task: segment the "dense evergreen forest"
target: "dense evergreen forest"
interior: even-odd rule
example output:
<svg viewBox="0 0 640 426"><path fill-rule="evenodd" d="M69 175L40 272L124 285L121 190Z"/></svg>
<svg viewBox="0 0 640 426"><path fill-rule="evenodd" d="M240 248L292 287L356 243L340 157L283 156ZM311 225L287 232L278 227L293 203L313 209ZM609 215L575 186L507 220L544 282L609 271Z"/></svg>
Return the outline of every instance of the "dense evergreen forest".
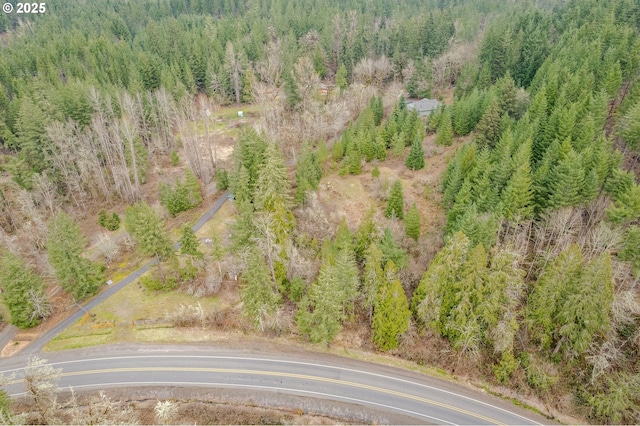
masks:
<svg viewBox="0 0 640 426"><path fill-rule="evenodd" d="M564 412L593 422L640 423L640 184L640 5L634 0L493 1L165 0L83 2L58 0L41 16L0 15L0 242L0 279L9 322L21 328L35 327L52 313L46 289L59 286L76 302L95 295L106 278L104 265L128 248L158 260L156 269L140 281L152 291L184 291L201 296L215 295L226 277L238 274L243 320L261 333L294 336L329 345L346 328L362 327L368 332L365 347L460 372L535 400L548 413ZM233 193L234 224L203 247L189 226L180 227L180 251L175 251L165 221L202 204L203 186ZM355 221L334 217L319 197L323 175L334 180L354 176L370 180L371 204ZM224 105L255 105L259 121L236 131L232 160L220 162L216 142L210 139L210 110ZM407 193L415 187L436 201L446 223L426 229L427 212ZM87 240L77 222L90 218L104 227L97 260L86 256ZM407 106L406 98L436 97L444 103L425 120ZM421 181L429 157L449 155L447 167L437 183ZM110 238L120 230L121 217L109 209L125 208L123 247ZM180 166L180 177L167 181L161 169ZM402 169L391 179L380 171L391 164ZM326 96L317 93L323 83L331 90Z"/></svg>

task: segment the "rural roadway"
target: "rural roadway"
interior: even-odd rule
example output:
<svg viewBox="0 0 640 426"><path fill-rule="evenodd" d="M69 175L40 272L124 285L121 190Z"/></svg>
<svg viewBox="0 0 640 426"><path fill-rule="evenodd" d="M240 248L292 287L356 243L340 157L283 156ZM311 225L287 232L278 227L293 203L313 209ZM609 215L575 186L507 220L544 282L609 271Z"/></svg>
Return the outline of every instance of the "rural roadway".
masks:
<svg viewBox="0 0 640 426"><path fill-rule="evenodd" d="M304 412L315 411L319 414L332 414L332 405L343 404L359 408L360 412L373 411L394 413L417 424L442 424L477 425L492 424L527 425L544 423L549 421L504 401L460 385L406 370L331 355L292 350L285 354L267 350L219 349L210 346L190 345L169 346L119 345L46 354L52 366L63 369L59 384L61 388L92 389L151 387L173 387L245 390L247 394L264 400L266 394L273 398L293 396L322 402L313 409L305 407ZM6 376L15 373L17 377L4 387L13 397L25 394L21 375L28 355L24 354L3 360L0 366L0 373Z"/></svg>
<svg viewBox="0 0 640 426"><path fill-rule="evenodd" d="M260 401L275 401L271 405L282 406L294 401L307 401L304 411L336 416L339 406L362 413L392 413L400 417L402 423L431 424L504 424L515 425L551 423L549 420L507 402L461 385L405 370L330 355L283 348L271 349L222 348L193 345L168 346L132 345L112 345L45 354L51 365L63 369L59 384L62 389L90 390L110 388L145 389L200 389L237 391L252 398L262 395ZM24 395L23 369L29 357L41 352L45 344L104 300L145 273L155 262L151 261L111 286L29 345L20 354L0 360L0 374L7 376L15 373L14 379L4 387L12 396ZM199 230L222 206L228 198L228 192L224 192L193 226L194 231ZM385 417L369 417L361 415L354 417L361 423L385 423ZM0 343L11 335L10 328L0 335Z"/></svg>

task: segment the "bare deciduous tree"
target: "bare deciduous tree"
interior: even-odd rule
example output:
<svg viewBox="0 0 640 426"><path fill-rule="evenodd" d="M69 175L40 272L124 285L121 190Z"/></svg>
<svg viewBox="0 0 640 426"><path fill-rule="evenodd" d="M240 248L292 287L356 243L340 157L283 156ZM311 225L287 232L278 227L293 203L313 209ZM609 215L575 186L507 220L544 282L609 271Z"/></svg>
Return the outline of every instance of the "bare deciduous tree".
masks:
<svg viewBox="0 0 640 426"><path fill-rule="evenodd" d="M371 57L363 58L354 68L353 73L355 81L365 85L370 85L379 88L381 88L391 75L392 69L391 63L385 55L377 58L369 58Z"/></svg>
<svg viewBox="0 0 640 426"><path fill-rule="evenodd" d="M35 411L37 417L37 421L43 424L56 424L60 423L56 416L59 406L57 398L59 391L58 382L62 369L52 367L46 360L35 356L30 358L24 370L25 375L24 379L26 390L26 396Z"/></svg>
<svg viewBox="0 0 640 426"><path fill-rule="evenodd" d="M120 401L114 401L109 398L104 391L100 391L98 395L91 397L84 403L80 402L73 391L70 402L71 407L70 411L70 424L103 425L136 425L140 423L132 408Z"/></svg>
<svg viewBox="0 0 640 426"><path fill-rule="evenodd" d="M225 68L230 75L232 81L236 104L239 104L241 94L240 85L243 72L246 66L246 61L241 51L236 49L231 41L228 41L226 46L225 61Z"/></svg>

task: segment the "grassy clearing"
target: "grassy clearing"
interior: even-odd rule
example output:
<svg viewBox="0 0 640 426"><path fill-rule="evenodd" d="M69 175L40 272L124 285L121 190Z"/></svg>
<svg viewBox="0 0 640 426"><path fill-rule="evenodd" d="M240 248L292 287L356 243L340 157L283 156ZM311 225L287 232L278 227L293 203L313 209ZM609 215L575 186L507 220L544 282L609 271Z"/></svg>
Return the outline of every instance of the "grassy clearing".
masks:
<svg viewBox="0 0 640 426"><path fill-rule="evenodd" d="M182 304L200 304L207 311L212 309L218 303L216 298L198 298L178 292L155 292L149 291L134 283L123 288L93 310L92 317L85 316L66 330L58 337L46 345L45 350L50 351L63 350L119 342L147 342L155 327L139 327L135 322L141 320L156 320L164 318ZM183 330L175 329L175 334L183 334Z"/></svg>
<svg viewBox="0 0 640 426"><path fill-rule="evenodd" d="M48 343L43 350L47 352L67 350L102 345L111 343L115 343L113 337L113 333L112 331L108 333L87 335L83 336L77 336L67 337L62 335Z"/></svg>
<svg viewBox="0 0 640 426"><path fill-rule="evenodd" d="M222 238L228 229L229 223L235 215L235 208L232 202L227 201L223 205L211 220L195 234L200 238L210 238L214 232Z"/></svg>

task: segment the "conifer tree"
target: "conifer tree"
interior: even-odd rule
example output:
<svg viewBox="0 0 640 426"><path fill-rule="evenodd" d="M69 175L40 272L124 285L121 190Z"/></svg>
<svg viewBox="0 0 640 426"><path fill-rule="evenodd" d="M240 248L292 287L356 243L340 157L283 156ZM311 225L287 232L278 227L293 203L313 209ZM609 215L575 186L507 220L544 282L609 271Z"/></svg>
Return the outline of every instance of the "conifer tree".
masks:
<svg viewBox="0 0 640 426"><path fill-rule="evenodd" d="M376 210L372 207L366 214L360 223L357 230L355 238L355 253L357 262L362 262L365 257L365 253L368 249L373 241L377 239L377 232L376 225L373 219Z"/></svg>
<svg viewBox="0 0 640 426"><path fill-rule="evenodd" d="M581 200L581 194L585 179L580 157L572 149L558 164L551 172L551 193L548 202L548 206L555 209L564 207L577 205Z"/></svg>
<svg viewBox="0 0 640 426"><path fill-rule="evenodd" d="M275 314L281 301L281 297L277 291L277 287L262 256L255 247L249 250L245 269L241 276L244 283L240 288L240 296L243 303L243 312L246 318L259 330L264 331L268 324L269 319Z"/></svg>
<svg viewBox="0 0 640 426"><path fill-rule="evenodd" d="M302 152L298 160L296 170L296 178L297 186L294 199L296 203L301 204L305 201L307 192L310 191L317 190L322 174L322 169L316 155L308 144L303 145Z"/></svg>
<svg viewBox="0 0 640 426"><path fill-rule="evenodd" d="M564 349L564 353L572 357L583 354L591 343L595 335L603 333L608 329L611 304L613 300L613 286L609 253L602 254L585 267L583 263L583 255L578 245L574 244L563 251L544 271L528 301L530 307L529 316L535 326L531 330L533 337L538 340L543 348L550 349L555 345L554 351Z"/></svg>
<svg viewBox="0 0 640 426"><path fill-rule="evenodd" d="M185 169L185 178L184 185L188 194L189 203L191 207L196 207L202 204L202 197L200 185L199 181L191 170L192 169Z"/></svg>
<svg viewBox="0 0 640 426"><path fill-rule="evenodd" d="M508 70L507 73L496 82L497 94L498 107L501 115L506 114L513 116L516 105L516 90L515 83Z"/></svg>
<svg viewBox="0 0 640 426"><path fill-rule="evenodd" d="M499 139L501 132L501 120L499 107L497 102L493 102L487 109L480 120L476 128L476 141L479 146L493 148Z"/></svg>
<svg viewBox="0 0 640 426"><path fill-rule="evenodd" d="M348 87L347 74L347 70L344 64L340 64L337 71L336 72L335 78L335 82L338 87L342 91L346 90Z"/></svg>
<svg viewBox="0 0 640 426"><path fill-rule="evenodd" d="M354 140L347 147L346 154L346 158L348 170L350 174L357 175L361 173L362 169L362 155L359 150L359 148Z"/></svg>
<svg viewBox="0 0 640 426"><path fill-rule="evenodd" d="M296 322L301 331L309 336L312 342L321 342L329 344L342 327L342 322L350 311L357 293L358 279L358 271L353 252L343 248L338 252L335 262L331 262L331 259L325 259L317 280L310 287L308 293L303 299L296 314Z"/></svg>
<svg viewBox="0 0 640 426"><path fill-rule="evenodd" d="M396 242L390 229L385 227L382 238L378 242L378 246L383 254L383 264L391 260L394 264L394 265L401 269L407 266L408 262L408 258L407 254Z"/></svg>
<svg viewBox="0 0 640 426"><path fill-rule="evenodd" d="M501 199L503 207L503 213L508 220L524 220L528 219L532 216L534 207L533 192L533 185L530 168L530 159L531 155L530 144L529 141L520 147L518 152L514 157L514 166L515 170L506 187L501 195Z"/></svg>
<svg viewBox="0 0 640 426"><path fill-rule="evenodd" d="M363 277L363 283L361 292L363 296L364 307L369 309L369 318L371 321L373 309L376 303L379 291L379 290L385 281L385 275L382 266L383 258L383 254L375 243L376 242L372 242L367 249L365 255Z"/></svg>
<svg viewBox="0 0 640 426"><path fill-rule="evenodd" d="M401 219L404 217L404 200L402 187L402 183L400 180L396 180L393 184L391 188L387 206L385 212L385 216L390 218L395 217Z"/></svg>
<svg viewBox="0 0 640 426"><path fill-rule="evenodd" d="M288 207L290 200L290 186L286 166L282 154L278 145L274 143L269 143L264 154L264 159L258 170L254 200L256 206L256 210L261 210L274 211L276 205L281 204Z"/></svg>
<svg viewBox="0 0 640 426"><path fill-rule="evenodd" d="M631 108L629 110L622 118L619 125L618 133L623 139L629 148L636 151L640 146L640 102L639 102Z"/></svg>
<svg viewBox="0 0 640 426"><path fill-rule="evenodd" d="M451 113L450 109L446 108L442 114L439 121L438 132L436 139L436 144L444 146L448 146L452 144L453 140L453 133Z"/></svg>
<svg viewBox="0 0 640 426"><path fill-rule="evenodd" d="M247 168L242 165L238 171L233 182L233 186L230 191L233 193L235 201L238 205L242 205L251 203L253 199L253 195L250 184L250 177Z"/></svg>
<svg viewBox="0 0 640 426"><path fill-rule="evenodd" d="M99 270L98 266L82 256L83 251L86 244L86 239L82 234L79 226L63 211L50 219L47 240L47 251L49 262L53 267L61 286L77 300L81 300L96 293L103 280L102 274Z"/></svg>
<svg viewBox="0 0 640 426"><path fill-rule="evenodd" d="M415 203L414 203L405 216L404 220L405 226L405 231L407 236L408 236L416 241L419 239L421 229L420 218L420 214L417 207Z"/></svg>
<svg viewBox="0 0 640 426"><path fill-rule="evenodd" d="M372 146L373 154L374 158L380 161L385 161L387 156L387 150L386 145L383 134L380 132L373 138L372 142Z"/></svg>
<svg viewBox="0 0 640 426"><path fill-rule="evenodd" d="M422 145L422 141L416 138L412 142L410 151L405 163L408 168L412 170L419 170L425 167L424 151Z"/></svg>
<svg viewBox="0 0 640 426"><path fill-rule="evenodd" d="M182 226L180 241L180 253L184 255L188 255L198 259L203 259L205 254L201 252L199 248L199 242L195 233L191 227L186 224Z"/></svg>
<svg viewBox="0 0 640 426"><path fill-rule="evenodd" d="M143 202L127 208L125 220L125 228L135 239L141 252L145 255L150 256L154 256L158 259L164 259L173 255L173 248L168 234L165 228L162 220L152 207Z"/></svg>
<svg viewBox="0 0 640 426"><path fill-rule="evenodd" d="M412 299L411 308L414 315L422 324L437 329L440 322L441 309L443 302L443 295L441 288L453 287L455 282L459 279L459 270L464 263L470 246L470 241L463 233L458 232L449 239L443 249L439 251L422 277L418 286L414 292Z"/></svg>
<svg viewBox="0 0 640 426"><path fill-rule="evenodd" d="M398 347L398 337L408 330L411 313L409 309L408 302L402 286L399 280L395 280L389 283L385 283L380 289L372 321L372 339L377 348L384 350L390 350Z"/></svg>
<svg viewBox="0 0 640 426"><path fill-rule="evenodd" d="M45 294L45 286L41 277L36 274L29 268L24 263L21 259L10 253L5 253L0 256L0 281L3 292L2 297L4 302L8 309L10 316L9 322L14 325L20 328L30 328L39 324L43 319L49 315L49 304Z"/></svg>

